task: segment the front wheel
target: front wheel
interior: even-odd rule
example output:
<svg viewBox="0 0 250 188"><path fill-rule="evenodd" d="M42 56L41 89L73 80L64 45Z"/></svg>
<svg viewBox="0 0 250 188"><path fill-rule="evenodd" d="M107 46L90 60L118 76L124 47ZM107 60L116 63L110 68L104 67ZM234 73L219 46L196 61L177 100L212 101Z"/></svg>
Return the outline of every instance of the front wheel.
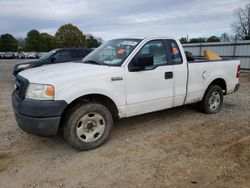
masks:
<svg viewBox="0 0 250 188"><path fill-rule="evenodd" d="M86 103L88 104L83 104L79 106L70 113L68 118L65 123L63 133L64 131L64 136L68 143L80 150L90 150L95 148L103 144L108 138L111 132L113 124L113 119L111 114L109 110L104 106L100 104L96 103Z"/></svg>
<svg viewBox="0 0 250 188"><path fill-rule="evenodd" d="M200 106L201 110L205 113L210 114L218 113L221 109L223 104L223 92L220 86L216 85L212 85L210 86L209 86L204 96L202 102L201 100Z"/></svg>

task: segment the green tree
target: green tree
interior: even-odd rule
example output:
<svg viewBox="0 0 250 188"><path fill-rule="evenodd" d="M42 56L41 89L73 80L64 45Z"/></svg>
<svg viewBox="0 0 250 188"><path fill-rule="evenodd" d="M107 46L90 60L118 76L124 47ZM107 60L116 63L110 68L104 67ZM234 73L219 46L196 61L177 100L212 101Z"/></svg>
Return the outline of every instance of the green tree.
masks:
<svg viewBox="0 0 250 188"><path fill-rule="evenodd" d="M58 43L59 47L87 47L86 37L84 35L77 27L71 24L65 24L67 25L62 25L58 30L55 35L57 43Z"/></svg>
<svg viewBox="0 0 250 188"><path fill-rule="evenodd" d="M20 51L18 52L23 51L25 50L25 39L23 37L19 37L17 38L16 38L18 46L17 51Z"/></svg>
<svg viewBox="0 0 250 188"><path fill-rule="evenodd" d="M96 48L100 46L101 44L101 42L100 42L95 38L91 35L90 34L87 38L87 47L90 48Z"/></svg>
<svg viewBox="0 0 250 188"><path fill-rule="evenodd" d="M206 39L204 38L193 38L191 39L190 39L189 43L199 43L206 42Z"/></svg>
<svg viewBox="0 0 250 188"><path fill-rule="evenodd" d="M0 36L0 51L6 52L7 51L17 51L18 43L17 45L17 40L10 34L7 33Z"/></svg>
<svg viewBox="0 0 250 188"><path fill-rule="evenodd" d="M207 41L208 42L220 42L220 39L216 36L212 36L208 38Z"/></svg>
<svg viewBox="0 0 250 188"><path fill-rule="evenodd" d="M46 52L51 50L55 48L57 48L56 43L55 37L51 35L50 35L47 33L41 33L40 36L40 51L42 51Z"/></svg>
<svg viewBox="0 0 250 188"><path fill-rule="evenodd" d="M27 35L26 40L25 38L26 42L25 41L26 45L26 50L31 51L36 51L36 52L40 51L41 41L41 39L39 31L35 30L32 30L28 32Z"/></svg>
<svg viewBox="0 0 250 188"><path fill-rule="evenodd" d="M57 47L56 45L56 41L54 36L50 35L47 33L39 33L39 31L35 30L31 30L31 31L27 33L27 35L25 43L26 50L30 51L34 51L38 52L45 51L43 52L49 51Z"/></svg>
<svg viewBox="0 0 250 188"><path fill-rule="evenodd" d="M245 36L244 40L250 40L250 36Z"/></svg>
<svg viewBox="0 0 250 188"><path fill-rule="evenodd" d="M181 39L180 37L180 42L183 44L188 43L188 41L186 37L182 37Z"/></svg>

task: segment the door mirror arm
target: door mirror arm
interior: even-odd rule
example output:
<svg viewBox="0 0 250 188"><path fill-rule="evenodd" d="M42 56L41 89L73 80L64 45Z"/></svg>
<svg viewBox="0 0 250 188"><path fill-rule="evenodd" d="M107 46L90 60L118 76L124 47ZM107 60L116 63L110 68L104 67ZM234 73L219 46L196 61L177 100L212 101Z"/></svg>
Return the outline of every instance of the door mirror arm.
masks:
<svg viewBox="0 0 250 188"><path fill-rule="evenodd" d="M128 67L129 72L136 72L141 71L145 69L146 68L141 66L140 68L140 66L136 66L132 65Z"/></svg>

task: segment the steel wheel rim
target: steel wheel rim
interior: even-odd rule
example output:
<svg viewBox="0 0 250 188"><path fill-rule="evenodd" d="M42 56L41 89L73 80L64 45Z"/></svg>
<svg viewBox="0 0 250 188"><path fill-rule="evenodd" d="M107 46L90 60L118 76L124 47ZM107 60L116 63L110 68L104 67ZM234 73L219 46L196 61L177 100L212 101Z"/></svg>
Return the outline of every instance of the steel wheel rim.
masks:
<svg viewBox="0 0 250 188"><path fill-rule="evenodd" d="M106 123L103 116L98 113L94 112L93 112L83 115L77 123L76 126L76 133L78 138L82 141L87 143L94 142L100 138L103 134L105 130Z"/></svg>
<svg viewBox="0 0 250 188"><path fill-rule="evenodd" d="M210 110L214 111L218 109L219 105L220 105L221 99L220 95L218 91L214 91L209 98L209 101L208 102Z"/></svg>

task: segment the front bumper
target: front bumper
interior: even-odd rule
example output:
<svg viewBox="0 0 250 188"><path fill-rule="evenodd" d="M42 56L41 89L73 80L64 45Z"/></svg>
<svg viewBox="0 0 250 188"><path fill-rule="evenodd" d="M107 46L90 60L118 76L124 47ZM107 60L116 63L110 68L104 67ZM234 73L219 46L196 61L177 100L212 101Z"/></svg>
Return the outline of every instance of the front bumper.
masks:
<svg viewBox="0 0 250 188"><path fill-rule="evenodd" d="M41 136L52 136L57 134L58 129L60 121L61 116L56 117L46 118L36 118L23 115L16 113L15 114L15 118L19 127L24 131L28 133L30 133Z"/></svg>
<svg viewBox="0 0 250 188"><path fill-rule="evenodd" d="M29 133L42 136L49 136L56 135L57 133L61 117L62 114L67 105L68 104L64 101L60 100L54 101L43 101L24 99L25 100L20 100L17 95L15 91L12 96L12 104L18 126L23 130Z"/></svg>

